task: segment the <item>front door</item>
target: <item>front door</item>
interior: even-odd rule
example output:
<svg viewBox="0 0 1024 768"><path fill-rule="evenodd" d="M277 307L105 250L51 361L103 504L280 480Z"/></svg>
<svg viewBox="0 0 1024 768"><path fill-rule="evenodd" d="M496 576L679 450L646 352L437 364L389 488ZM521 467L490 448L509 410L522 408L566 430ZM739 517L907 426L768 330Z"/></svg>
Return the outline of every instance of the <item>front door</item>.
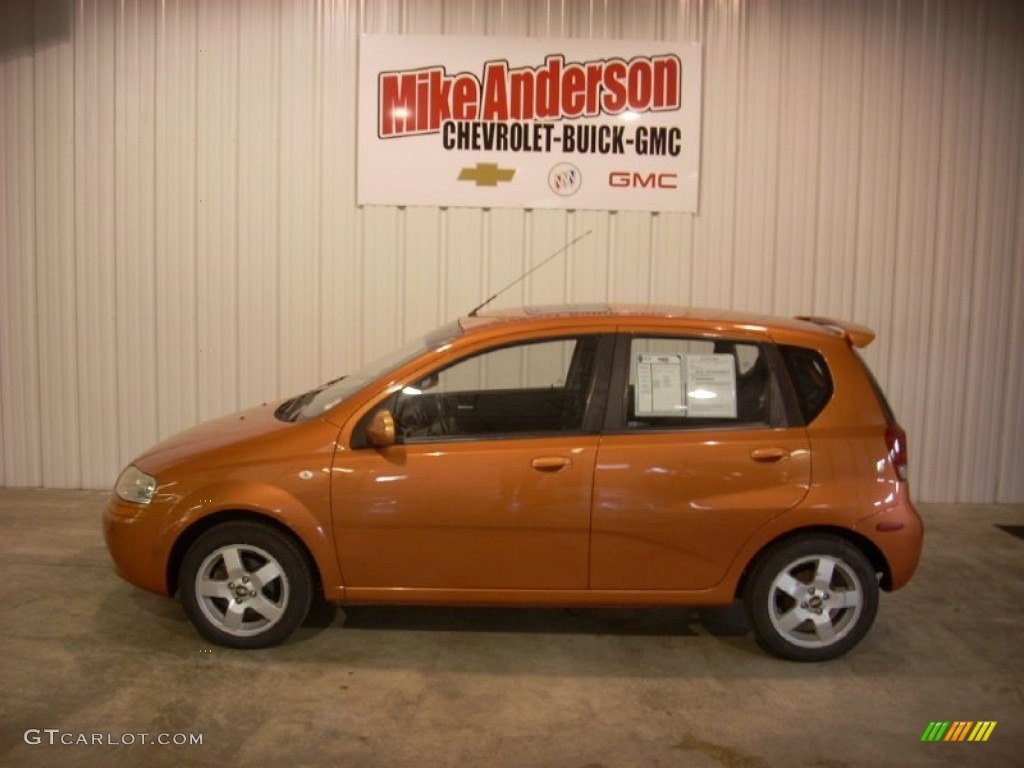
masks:
<svg viewBox="0 0 1024 768"><path fill-rule="evenodd" d="M588 531L597 437L577 436L402 445L386 449L353 452L334 474L335 513L338 547L347 587L479 589L584 589L587 581Z"/></svg>
<svg viewBox="0 0 1024 768"><path fill-rule="evenodd" d="M346 586L357 596L359 590L491 590L586 589L588 577L589 527L599 430L585 428L598 348L612 341L595 335L504 344L472 355L409 384L371 409L353 431L352 446L338 453L332 477L332 503L336 541ZM363 426L376 410L385 408L393 413L399 442L380 450L360 442Z"/></svg>

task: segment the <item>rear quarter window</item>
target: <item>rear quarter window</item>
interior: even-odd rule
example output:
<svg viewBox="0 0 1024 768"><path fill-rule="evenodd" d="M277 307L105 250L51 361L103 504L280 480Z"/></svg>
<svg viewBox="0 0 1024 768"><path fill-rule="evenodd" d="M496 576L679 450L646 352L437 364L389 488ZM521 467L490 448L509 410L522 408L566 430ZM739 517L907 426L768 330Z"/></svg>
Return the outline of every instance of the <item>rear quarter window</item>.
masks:
<svg viewBox="0 0 1024 768"><path fill-rule="evenodd" d="M796 393L801 414L806 424L810 424L823 410L831 398L834 391L833 381L823 356L815 350L803 347L780 345L779 349Z"/></svg>

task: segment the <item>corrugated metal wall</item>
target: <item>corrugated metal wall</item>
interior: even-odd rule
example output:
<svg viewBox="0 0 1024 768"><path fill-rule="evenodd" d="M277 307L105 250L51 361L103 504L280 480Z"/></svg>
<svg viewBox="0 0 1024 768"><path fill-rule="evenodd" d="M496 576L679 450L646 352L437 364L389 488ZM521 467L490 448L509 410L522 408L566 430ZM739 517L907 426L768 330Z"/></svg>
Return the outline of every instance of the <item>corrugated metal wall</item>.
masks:
<svg viewBox="0 0 1024 768"><path fill-rule="evenodd" d="M868 355L911 436L913 479L919 500L1024 502L1024 151L1024 15L1018 2L924 2L597 0L390 1L12 0L0 6L0 346L0 485L107 488L125 461L160 438L212 416L309 387L468 309L583 230L596 234L501 303L612 300L687 303L774 312L831 314L867 323L880 333ZM705 44L702 178L699 215L359 207L355 205L356 43L360 32L527 35L697 40Z"/></svg>

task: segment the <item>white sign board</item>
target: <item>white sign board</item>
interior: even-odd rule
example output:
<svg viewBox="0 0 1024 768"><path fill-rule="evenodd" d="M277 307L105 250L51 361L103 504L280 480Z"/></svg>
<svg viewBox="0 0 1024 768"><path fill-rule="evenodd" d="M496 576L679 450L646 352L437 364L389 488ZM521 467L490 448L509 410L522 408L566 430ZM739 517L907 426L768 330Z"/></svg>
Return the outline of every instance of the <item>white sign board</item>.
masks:
<svg viewBox="0 0 1024 768"><path fill-rule="evenodd" d="M697 208L700 146L701 49L698 43L639 41L481 37L361 35L360 44L358 163L358 204L537 208L695 212Z"/></svg>
<svg viewBox="0 0 1024 768"><path fill-rule="evenodd" d="M682 385L684 377L683 371L684 365L683 356L679 354L639 354L636 363L636 391L635 414L646 416L685 416L686 404Z"/></svg>
<svg viewBox="0 0 1024 768"><path fill-rule="evenodd" d="M688 355L638 353L635 362L635 394L634 411L637 416L737 419L737 399L735 361L731 354Z"/></svg>
<svg viewBox="0 0 1024 768"><path fill-rule="evenodd" d="M691 418L737 418L737 402L735 360L731 354L710 354L708 355L688 355L686 361L687 416Z"/></svg>

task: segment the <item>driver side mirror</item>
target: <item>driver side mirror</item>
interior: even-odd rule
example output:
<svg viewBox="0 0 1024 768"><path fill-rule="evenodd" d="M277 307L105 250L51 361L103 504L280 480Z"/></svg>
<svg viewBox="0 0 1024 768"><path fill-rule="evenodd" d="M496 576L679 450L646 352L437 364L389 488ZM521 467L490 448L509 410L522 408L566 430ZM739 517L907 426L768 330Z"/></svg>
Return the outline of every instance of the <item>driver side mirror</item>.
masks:
<svg viewBox="0 0 1024 768"><path fill-rule="evenodd" d="M377 448L385 448L394 445L396 440L396 432L394 419L389 409L381 409L375 413L366 427L366 435L370 444Z"/></svg>

